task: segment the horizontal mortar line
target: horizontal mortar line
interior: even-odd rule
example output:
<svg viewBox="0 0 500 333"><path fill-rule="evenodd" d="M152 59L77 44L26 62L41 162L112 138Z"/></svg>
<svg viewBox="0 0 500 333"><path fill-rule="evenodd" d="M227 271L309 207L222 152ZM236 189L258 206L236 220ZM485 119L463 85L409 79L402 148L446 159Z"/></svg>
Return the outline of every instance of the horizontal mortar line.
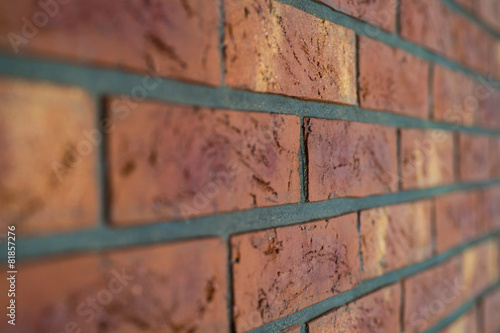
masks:
<svg viewBox="0 0 500 333"><path fill-rule="evenodd" d="M379 124L393 127L434 129L465 132L488 135L500 135L500 130L458 125L415 118L398 114L361 108L357 106L344 105L315 101L305 100L274 94L267 94L235 89L227 87L211 87L167 79L159 77L157 88L148 91L144 89L147 99L173 103L187 104L218 108L259 112L266 112L316 118L333 119ZM0 56L0 74L39 80L48 80L53 82L80 86L101 97L108 95L131 96L135 89L143 87L144 75L122 72L108 69L88 67L78 65L31 59L23 59ZM150 84L154 80L150 78Z"/></svg>
<svg viewBox="0 0 500 333"><path fill-rule="evenodd" d="M427 333L438 333L447 326L451 324L456 320L473 308L477 301L486 296L494 291L498 288L500 288L500 280L493 284L488 287L470 300L464 304L463 304L455 311L429 329L424 332Z"/></svg>
<svg viewBox="0 0 500 333"><path fill-rule="evenodd" d="M489 78L455 61L446 58L432 51L410 41L403 39L393 32L388 32L341 12L336 11L324 4L316 2L313 0L275 0L281 3L291 6L304 12L333 23L343 26L352 30L356 33L379 41L391 46L402 49L416 56L462 72L477 79L482 82L489 82Z"/></svg>
<svg viewBox="0 0 500 333"><path fill-rule="evenodd" d="M227 237L236 234L292 225L322 219L331 218L345 214L377 207L404 203L431 198L435 196L455 191L477 189L500 184L500 179L483 182L451 185L418 190L412 190L380 195L374 195L361 198L337 198L316 202L306 202L245 210L195 218L183 221L160 221L156 223L133 227L116 228L100 227L92 230L42 237L19 239L17 246L18 258L28 258L63 253L74 252L139 245L207 237Z"/></svg>
<svg viewBox="0 0 500 333"><path fill-rule="evenodd" d="M454 11L460 14L468 19L468 20L473 22L488 33L497 40L500 39L500 33L498 32L490 25L481 20L478 16L469 12L454 1L452 0L439 0L445 4L449 7Z"/></svg>
<svg viewBox="0 0 500 333"><path fill-rule="evenodd" d="M460 254L465 250L469 248L500 236L500 229L489 234L463 244L455 248L421 262L390 272L382 276L363 281L357 286L350 290L321 301L303 309L252 330L251 333L266 333L279 332L288 327L297 324L306 323L325 314L334 309L343 306L364 296L366 296L382 288L401 281L401 280L436 266Z"/></svg>

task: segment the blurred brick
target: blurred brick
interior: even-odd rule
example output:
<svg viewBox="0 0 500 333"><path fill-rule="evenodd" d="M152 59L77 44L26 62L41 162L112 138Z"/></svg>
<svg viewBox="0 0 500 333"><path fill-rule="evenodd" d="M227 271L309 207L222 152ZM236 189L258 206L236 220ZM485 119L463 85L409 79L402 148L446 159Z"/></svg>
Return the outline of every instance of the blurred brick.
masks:
<svg viewBox="0 0 500 333"><path fill-rule="evenodd" d="M428 63L423 60L400 49L393 48L383 43L360 36L359 41L359 94L361 107L370 109L393 112L424 119L428 118Z"/></svg>
<svg viewBox="0 0 500 333"><path fill-rule="evenodd" d="M361 212L360 225L361 249L363 267L362 274L362 279L370 279L423 260L430 257L432 252L431 225L431 201L421 201L417 202L372 209Z"/></svg>
<svg viewBox="0 0 500 333"><path fill-rule="evenodd" d="M500 178L500 138L498 137L493 137L491 138L490 139L489 145L490 151L489 157L490 167L490 177L493 178Z"/></svg>
<svg viewBox="0 0 500 333"><path fill-rule="evenodd" d="M94 333L108 331L128 333L137 332L228 332L226 296L227 287L225 265L226 258L225 247L221 240L213 239L116 251L111 253L83 255L23 264L22 271L17 276L16 301L17 311L16 326L12 326L3 321L0 327L2 332L75 332L79 329L83 332ZM1 285L6 289L6 280L2 279Z"/></svg>
<svg viewBox="0 0 500 333"><path fill-rule="evenodd" d="M460 179L463 181L477 181L489 179L490 172L489 149L489 137L476 135L460 134L459 139L460 150L459 157L460 155L459 161Z"/></svg>
<svg viewBox="0 0 500 333"><path fill-rule="evenodd" d="M483 190L481 194L481 203L483 211L484 232L492 231L500 228L500 186L490 187Z"/></svg>
<svg viewBox="0 0 500 333"><path fill-rule="evenodd" d="M424 331L444 318L457 308L467 291L465 288L461 274L461 262L459 256L430 269L407 278L404 282L404 324L403 331L407 333L420 332Z"/></svg>
<svg viewBox="0 0 500 333"><path fill-rule="evenodd" d="M438 252L443 252L459 245L463 242L470 240L479 234L481 230L480 218L481 214L479 209L478 192L455 192L439 196L435 198L436 224L436 244Z"/></svg>
<svg viewBox="0 0 500 333"><path fill-rule="evenodd" d="M82 89L14 79L0 79L0 98L2 105L0 112L0 227L5 231L7 225L16 225L20 234L36 234L65 231L92 227L97 221L97 183L95 171L97 167L97 144L103 139L101 133L98 143L93 142L97 124L91 97Z"/></svg>
<svg viewBox="0 0 500 333"><path fill-rule="evenodd" d="M500 289L497 290L490 294L485 297L483 303L484 333L496 333L500 328L500 322L499 318L500 310Z"/></svg>
<svg viewBox="0 0 500 333"><path fill-rule="evenodd" d="M235 210L297 202L300 198L300 188L298 172L298 153L300 141L299 117L273 114L228 111L141 101L135 109L127 110L123 100L114 99L109 102L111 115L115 128L109 139L111 194L111 217L115 224L126 225L161 219L172 220Z"/></svg>
<svg viewBox="0 0 500 333"><path fill-rule="evenodd" d="M396 284L376 291L355 301L330 312L308 323L310 333L349 333L353 332L362 333L400 333L399 326L401 295L401 286Z"/></svg>
<svg viewBox="0 0 500 333"><path fill-rule="evenodd" d="M454 179L454 142L452 133L439 130L430 130L408 129L401 129L401 168L402 186L404 189L419 188L424 188L453 183Z"/></svg>
<svg viewBox="0 0 500 333"><path fill-rule="evenodd" d="M354 287L359 283L360 275L357 226L356 213L331 219L244 234L231 237L234 287L234 312L237 332L247 331L292 313Z"/></svg>
<svg viewBox="0 0 500 333"><path fill-rule="evenodd" d="M454 71L441 66L434 66L433 89L434 119L440 121L450 123L470 126L474 124L478 106L478 100L475 94L475 88L479 83L475 81L470 77L458 71Z"/></svg>
<svg viewBox="0 0 500 333"><path fill-rule="evenodd" d="M301 329L300 325L294 325L284 330L280 331L280 333L301 333Z"/></svg>
<svg viewBox="0 0 500 333"><path fill-rule="evenodd" d="M372 194L378 194L396 191L398 176L397 171L396 138L395 129L378 125L336 120L330 120L310 118L305 119L307 130L305 139L308 151L309 170L309 201L316 201L324 200L336 197L360 197Z"/></svg>
<svg viewBox="0 0 500 333"><path fill-rule="evenodd" d="M498 281L499 275L498 258L498 251L499 249L496 240L491 240L477 246L469 248L463 252L463 278L464 284L468 292L468 299L476 296L481 292L494 283Z"/></svg>
<svg viewBox="0 0 500 333"><path fill-rule="evenodd" d="M489 84L483 84L481 90L482 92L480 96L480 110L478 116L478 123L481 127L490 128L500 128L500 118L498 115L498 105L500 105L500 90L497 89Z"/></svg>
<svg viewBox="0 0 500 333"><path fill-rule="evenodd" d="M396 4L395 0L378 0L361 2L363 1L339 0L316 0L325 4L333 9L374 25L388 31L394 31L395 27L395 22Z"/></svg>
<svg viewBox="0 0 500 333"><path fill-rule="evenodd" d="M474 5L476 1L477 0L455 0L456 3L460 6L467 11L472 12L475 7Z"/></svg>
<svg viewBox="0 0 500 333"><path fill-rule="evenodd" d="M226 17L225 22L225 52L226 82L229 86L255 91L281 94L309 99L323 100L348 104L356 104L355 36L353 31L307 14L295 8L271 0L225 0Z"/></svg>
<svg viewBox="0 0 500 333"><path fill-rule="evenodd" d="M220 0L154 0L145 2L141 0L132 0L124 2L119 0L53 1L39 1L21 0L14 3L0 2L0 46L4 51L13 52L19 49L19 54L35 54L67 60L155 73L160 75L218 85L220 81L219 28L220 22ZM44 11L39 3L49 3L48 10Z"/></svg>
<svg viewBox="0 0 500 333"><path fill-rule="evenodd" d="M485 23L491 27L498 32L500 32L500 23L499 19L500 15L500 2L497 0L477 0L476 3L476 8L477 16Z"/></svg>
<svg viewBox="0 0 500 333"><path fill-rule="evenodd" d="M473 308L457 319L451 324L441 331L441 333L479 333L478 328L478 319L476 307L474 306Z"/></svg>

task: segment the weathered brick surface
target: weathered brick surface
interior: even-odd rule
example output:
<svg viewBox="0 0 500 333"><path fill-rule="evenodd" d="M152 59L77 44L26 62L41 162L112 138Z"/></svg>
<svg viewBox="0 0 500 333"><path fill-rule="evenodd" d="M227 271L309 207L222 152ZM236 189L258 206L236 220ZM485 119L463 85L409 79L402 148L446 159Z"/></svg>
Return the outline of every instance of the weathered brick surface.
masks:
<svg viewBox="0 0 500 333"><path fill-rule="evenodd" d="M111 217L115 224L130 224L161 219L179 219L220 212L297 202L301 196L298 173L298 157L300 126L298 117L293 116L237 112L149 102L141 102L136 108L127 111L118 99L109 102L111 115L115 128L109 139L111 194Z"/></svg>
<svg viewBox="0 0 500 333"><path fill-rule="evenodd" d="M378 0L366 2L346 0L317 0L323 3L337 11L344 13L389 31L393 31L395 27L396 2L393 0Z"/></svg>
<svg viewBox="0 0 500 333"><path fill-rule="evenodd" d="M449 314L458 307L466 292L461 274L462 268L460 257L456 257L435 267L412 276L404 281L404 324L403 331L408 333L424 331L437 322Z"/></svg>
<svg viewBox="0 0 500 333"><path fill-rule="evenodd" d="M4 321L0 324L2 332L75 332L79 329L83 332L100 332L104 331L127 332L227 332L226 297L227 287L225 265L226 253L222 240L212 239L165 245L132 249L101 254L90 254L23 265L23 273L17 275L16 305L17 311L16 326L11 326ZM2 279L2 287L6 290L6 280Z"/></svg>
<svg viewBox="0 0 500 333"><path fill-rule="evenodd" d="M459 161L460 179L463 181L478 181L488 179L490 174L489 137L487 136L472 135L466 134L460 134L459 139Z"/></svg>
<svg viewBox="0 0 500 333"><path fill-rule="evenodd" d="M236 328L238 332L246 331L287 315L342 292L349 290L358 284L360 276L356 214L351 214L332 219L238 235L231 238L233 271L234 309Z"/></svg>
<svg viewBox="0 0 500 333"><path fill-rule="evenodd" d="M374 194L392 192L396 190L398 177L397 172L396 141L395 129L378 125L336 120L328 120L311 118L305 120L307 129L306 138L308 152L309 190L309 201L316 201L324 200L336 197L359 197Z"/></svg>
<svg viewBox="0 0 500 333"><path fill-rule="evenodd" d="M493 333L497 332L500 328L500 322L498 318L500 311L500 289L497 290L484 298L483 307L484 333Z"/></svg>
<svg viewBox="0 0 500 333"><path fill-rule="evenodd" d="M220 0L155 0L146 2L138 0L123 2L118 0L54 1L48 10L50 17L36 1L22 0L14 5L4 2L0 3L0 44L2 49L13 52L17 50L21 53L37 54L80 62L90 62L95 64L155 73L176 78L197 81L215 85L220 83L220 58L218 49L220 16Z"/></svg>
<svg viewBox="0 0 500 333"><path fill-rule="evenodd" d="M419 188L424 188L453 183L454 179L454 146L453 133L444 131L436 130L401 129L401 184L404 189Z"/></svg>
<svg viewBox="0 0 500 333"><path fill-rule="evenodd" d="M423 60L400 49L393 48L377 41L360 36L359 41L359 91L360 105L365 108L398 113L419 118L428 118L428 63Z"/></svg>
<svg viewBox="0 0 500 333"><path fill-rule="evenodd" d="M480 220L481 214L478 202L478 196L479 192L470 191L468 192L455 192L436 197L435 202L435 207L436 215L435 219L436 227L436 245L438 252L442 252L457 246L461 243L471 239L480 233L481 229Z"/></svg>
<svg viewBox="0 0 500 333"><path fill-rule="evenodd" d="M269 0L225 0L226 15L225 20L225 55L226 83L233 87L255 91L281 94L309 99L315 99L350 104L356 104L355 36L353 31L304 13L297 9Z"/></svg>
<svg viewBox="0 0 500 333"><path fill-rule="evenodd" d="M441 331L439 332L446 333L479 333L478 326L478 319L477 310L475 306L465 314L461 316L457 319L451 324Z"/></svg>
<svg viewBox="0 0 500 333"><path fill-rule="evenodd" d="M470 248L463 252L463 273L462 271L464 285L466 289L469 298L476 296L482 291L497 281L499 277L498 256L498 245L496 240L491 240L477 246Z"/></svg>
<svg viewBox="0 0 500 333"><path fill-rule="evenodd" d="M431 201L422 201L418 202L377 208L361 212L360 221L361 252L362 258L362 279L368 279L373 278L394 270L423 260L430 257L432 250L431 227Z"/></svg>
<svg viewBox="0 0 500 333"><path fill-rule="evenodd" d="M310 333L348 333L352 332L367 333L396 333L400 332L399 323L401 296L401 287L398 283L372 293L322 316L308 323Z"/></svg>
<svg viewBox="0 0 500 333"><path fill-rule="evenodd" d="M474 124L476 115L478 112L478 100L475 89L479 84L470 77L460 72L451 70L441 66L435 66L433 80L433 103L434 107L433 112L435 120L451 123L470 126Z"/></svg>
<svg viewBox="0 0 500 333"><path fill-rule="evenodd" d="M96 130L97 124L92 101L89 95L82 89L14 79L0 79L0 98L2 105L0 112L0 227L6 232L6 225L17 225L17 231L23 234L39 234L89 228L97 222L96 157L96 146L90 138Z"/></svg>

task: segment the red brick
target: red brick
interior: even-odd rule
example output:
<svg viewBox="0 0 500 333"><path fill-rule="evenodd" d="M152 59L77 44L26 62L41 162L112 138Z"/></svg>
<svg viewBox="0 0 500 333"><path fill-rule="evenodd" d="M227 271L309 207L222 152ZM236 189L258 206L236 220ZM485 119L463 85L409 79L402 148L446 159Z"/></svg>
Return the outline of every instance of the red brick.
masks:
<svg viewBox="0 0 500 333"><path fill-rule="evenodd" d="M135 109L127 110L123 100L115 99L110 102L112 117L115 128L109 139L111 194L111 215L113 222L122 225L162 219L170 220L235 210L297 202L300 198L300 188L298 172L298 154L300 139L299 117L271 114L227 111L142 101Z"/></svg>
<svg viewBox="0 0 500 333"><path fill-rule="evenodd" d="M476 6L476 11L477 15L482 21L490 26L495 30L500 31L500 23L498 19L500 16L500 3L496 0L478 0Z"/></svg>
<svg viewBox="0 0 500 333"><path fill-rule="evenodd" d="M231 238L233 270L234 304L235 325L238 332L246 331L285 316L337 294L351 289L359 283L360 273L356 214L350 214L338 218L238 235Z"/></svg>
<svg viewBox="0 0 500 333"><path fill-rule="evenodd" d="M310 333L349 333L353 332L364 333L396 333L400 332L399 323L401 296L401 286L396 284L374 292L355 301L326 314L308 323Z"/></svg>
<svg viewBox="0 0 500 333"><path fill-rule="evenodd" d="M475 6L475 4L474 6L475 0L455 0L456 3L464 9L470 12L472 12Z"/></svg>
<svg viewBox="0 0 500 333"><path fill-rule="evenodd" d="M480 218L481 214L478 208L478 192L456 192L439 196L435 199L436 221L436 244L438 252L443 252L459 245L464 242L473 238L479 234L481 230Z"/></svg>
<svg viewBox="0 0 500 333"><path fill-rule="evenodd" d="M372 194L386 193L395 191L397 187L397 165L395 129L378 125L335 120L328 120L311 118L305 120L307 129L306 142L308 150L309 171L309 201L316 201L324 200L336 197L360 197Z"/></svg>
<svg viewBox="0 0 500 333"><path fill-rule="evenodd" d="M478 181L488 179L490 174L489 151L489 137L476 135L460 134L459 138L460 156L459 161L460 179L463 181Z"/></svg>
<svg viewBox="0 0 500 333"><path fill-rule="evenodd" d="M491 240L476 246L468 249L463 252L463 270L462 274L464 284L467 290L469 298L472 298L494 283L498 281L499 276L498 257L498 245L496 240Z"/></svg>
<svg viewBox="0 0 500 333"><path fill-rule="evenodd" d="M495 230L500 228L500 187L490 187L483 190L481 194L481 202L483 210L483 214L484 230L486 232Z"/></svg>
<svg viewBox="0 0 500 333"><path fill-rule="evenodd" d="M323 3L337 11L344 13L389 31L394 31L395 23L396 4L394 0L378 0L366 2L343 0L317 0Z"/></svg>
<svg viewBox="0 0 500 333"><path fill-rule="evenodd" d="M360 105L364 108L393 112L424 119L428 117L428 63L423 60L403 51L364 37L359 37L359 87Z"/></svg>
<svg viewBox="0 0 500 333"><path fill-rule="evenodd" d="M401 129L401 184L404 189L433 187L438 185L451 184L454 180L454 143L452 132L436 130Z"/></svg>
<svg viewBox="0 0 500 333"><path fill-rule="evenodd" d="M27 24L22 20L23 16L32 24L39 21L33 19L45 13L37 2L26 0L20 0L15 5L4 2L0 3L0 45L6 51L14 52L17 48L23 54L34 54L74 61L154 73L181 79L191 80L216 85L220 84L220 58L218 46L219 42L220 6L219 0L155 0L147 2L135 0L124 3L119 0L53 1L61 4L44 25L40 25L36 32L23 33ZM17 34L18 38L26 38L24 42L14 48L8 38L11 32Z"/></svg>
<svg viewBox="0 0 500 333"><path fill-rule="evenodd" d="M492 137L489 144L490 150L489 160L490 162L490 177L493 178L500 178L500 138L498 137Z"/></svg>
<svg viewBox="0 0 500 333"><path fill-rule="evenodd" d="M12 326L3 321L0 328L1 332L69 332L67 323L74 322L72 331L93 332L109 331L118 332L228 332L226 296L227 287L225 266L226 254L223 242L217 239L213 239L141 248L137 248L109 253L83 255L23 264L22 271L17 275L16 302L17 315L16 326ZM5 277L1 282L3 290L7 290Z"/></svg>
<svg viewBox="0 0 500 333"><path fill-rule="evenodd" d="M443 330L439 332L444 333L479 333L478 328L478 319L476 307L475 306L465 314L461 316Z"/></svg>
<svg viewBox="0 0 500 333"><path fill-rule="evenodd" d="M457 308L463 298L466 291L461 275L461 262L458 256L448 261L430 269L410 277L404 281L404 326L403 331L409 333L424 331L448 315Z"/></svg>
<svg viewBox="0 0 500 333"><path fill-rule="evenodd" d="M433 89L434 119L440 121L457 124L470 126L474 124L478 106L478 99L474 96L475 88L479 83L474 80L470 77L460 72L451 70L440 66L434 66Z"/></svg>
<svg viewBox="0 0 500 333"><path fill-rule="evenodd" d="M422 261L430 256L432 252L431 225L431 201L426 201L417 202L373 209L361 212L360 230L362 262L362 279L368 279L373 278L394 270Z"/></svg>
<svg viewBox="0 0 500 333"><path fill-rule="evenodd" d="M492 128L500 128L500 117L498 114L498 105L500 105L500 90L494 88L483 84L484 91L481 95L480 102L480 111L478 117L478 123L481 127Z"/></svg>
<svg viewBox="0 0 500 333"><path fill-rule="evenodd" d="M493 333L497 332L500 328L500 322L498 318L500 311L500 289L497 290L484 298L483 306L484 324L484 333Z"/></svg>
<svg viewBox="0 0 500 333"><path fill-rule="evenodd" d="M2 105L0 112L0 220L0 227L6 230L6 225L16 225L18 233L31 234L66 231L92 227L97 221L97 183L95 171L97 167L97 147L89 137L98 131L96 118L91 97L82 89L14 79L0 79L0 98Z"/></svg>
<svg viewBox="0 0 500 333"><path fill-rule="evenodd" d="M309 99L323 100L348 104L356 104L355 36L353 31L307 14L297 9L269 0L225 0L226 15L225 20L225 53L226 83L235 88L286 95Z"/></svg>

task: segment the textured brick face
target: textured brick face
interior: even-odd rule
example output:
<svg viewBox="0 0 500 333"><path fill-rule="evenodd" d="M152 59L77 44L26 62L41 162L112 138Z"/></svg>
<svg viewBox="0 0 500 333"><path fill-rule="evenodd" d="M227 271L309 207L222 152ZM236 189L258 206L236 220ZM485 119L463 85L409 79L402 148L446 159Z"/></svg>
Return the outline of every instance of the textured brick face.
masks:
<svg viewBox="0 0 500 333"><path fill-rule="evenodd" d="M16 298L19 316L15 327L2 322L1 332L67 332L68 322L73 331L80 328L82 332L100 332L104 330L120 332L227 332L225 252L222 240L202 240L177 244L133 249L99 255L88 255L23 265L23 273L18 275L18 286ZM3 290L7 287L2 279Z"/></svg>
<svg viewBox="0 0 500 333"><path fill-rule="evenodd" d="M475 296L498 280L499 275L498 258L498 245L496 240L491 240L477 246L470 248L463 252L463 273L462 271L464 285L470 298Z"/></svg>
<svg viewBox="0 0 500 333"><path fill-rule="evenodd" d="M481 195L481 201L483 216L484 228L484 232L494 230L500 227L500 187L491 187L484 190Z"/></svg>
<svg viewBox="0 0 500 333"><path fill-rule="evenodd" d="M489 136L481 136L461 134L459 138L460 150L460 164L459 168L460 172L460 179L464 181L476 181L488 179L490 174L489 151Z"/></svg>
<svg viewBox="0 0 500 333"><path fill-rule="evenodd" d="M454 142L452 133L438 130L401 129L401 184L404 189L419 188L426 188L446 184L451 184L454 180Z"/></svg>
<svg viewBox="0 0 500 333"><path fill-rule="evenodd" d="M379 42L363 37L359 37L359 87L360 105L365 108L398 113L419 118L427 118L428 114L427 100L428 96L428 63L423 60L405 52L400 49L393 48Z"/></svg>
<svg viewBox="0 0 500 333"><path fill-rule="evenodd" d="M361 251L363 267L362 274L363 279L370 279L384 274L388 272L423 260L429 257L432 251L431 230L431 201L423 201L421 202L405 204L373 209L361 212L360 223Z"/></svg>
<svg viewBox="0 0 500 333"><path fill-rule="evenodd" d="M469 240L480 232L481 228L479 223L481 215L478 204L478 192L457 192L440 196L435 199L436 221L436 245L439 252L445 251L457 246L462 242Z"/></svg>
<svg viewBox="0 0 500 333"><path fill-rule="evenodd" d="M410 277L404 281L404 332L422 332L443 318L456 308L466 293L461 274L461 262L458 257L451 260L436 267Z"/></svg>
<svg viewBox="0 0 500 333"><path fill-rule="evenodd" d="M234 286L234 310L237 332L246 331L287 315L342 292L349 290L359 283L359 269L358 240L355 213L333 219L286 227L235 236L231 238Z"/></svg>
<svg viewBox="0 0 500 333"><path fill-rule="evenodd" d="M91 99L85 92L77 88L60 86L9 79L0 79L0 98L2 105L0 112L0 225L5 231L7 225L16 225L18 233L29 234L71 230L90 227L97 222L96 157L96 145L88 138L96 129L97 124Z"/></svg>
<svg viewBox="0 0 500 333"><path fill-rule="evenodd" d="M456 320L450 325L445 328L445 329L440 332L445 333L478 333L478 317L476 307L472 307L474 308Z"/></svg>
<svg viewBox="0 0 500 333"><path fill-rule="evenodd" d="M219 212L297 202L301 196L298 173L298 156L300 129L298 117L290 116L213 110L148 102L143 102L127 114L117 99L110 102L115 129L110 136L111 215L114 222L120 224L128 224L157 219L179 219Z"/></svg>
<svg viewBox="0 0 500 333"><path fill-rule="evenodd" d="M360 19L389 31L393 31L395 26L395 22L396 4L394 0L380 0L361 2L363 1L339 0L317 0L338 11Z"/></svg>
<svg viewBox="0 0 500 333"><path fill-rule="evenodd" d="M308 151L309 171L309 201L316 201L324 200L336 197L357 197L396 191L398 177L397 172L396 141L395 129L377 125L335 120L326 120L310 118L305 120L307 129L306 139Z"/></svg>
<svg viewBox="0 0 500 333"><path fill-rule="evenodd" d="M401 286L397 284L377 291L361 298L351 303L341 307L314 320L308 324L310 333L348 333L352 332L367 333L399 333L399 323L401 295Z"/></svg>
<svg viewBox="0 0 500 333"><path fill-rule="evenodd" d="M66 3L53 8L46 24L39 29L32 23L39 24L33 17L44 13L37 1L21 0L14 5L4 2L0 3L0 44L4 50L15 51L8 37L10 32L18 34L20 38L26 38L26 43L16 43L21 53L34 53L83 62L91 62L101 65L127 68L144 72L150 71L163 75L213 84L220 84L220 58L218 49L220 16L219 12L220 4L218 0L157 0L149 1L133 0L124 2L117 0L53 1ZM37 32L22 35L23 23L22 17L26 17Z"/></svg>
<svg viewBox="0 0 500 333"><path fill-rule="evenodd" d="M497 332L500 328L500 323L498 320L498 316L500 312L500 289L497 289L495 292L485 297L483 305L484 327L484 332L488 333L492 333Z"/></svg>
<svg viewBox="0 0 500 333"><path fill-rule="evenodd" d="M233 87L261 92L276 93L310 99L315 99L350 104L356 104L355 49L355 37L353 31L304 13L298 10L271 0L225 0L226 15L225 24L225 39L226 83Z"/></svg>

